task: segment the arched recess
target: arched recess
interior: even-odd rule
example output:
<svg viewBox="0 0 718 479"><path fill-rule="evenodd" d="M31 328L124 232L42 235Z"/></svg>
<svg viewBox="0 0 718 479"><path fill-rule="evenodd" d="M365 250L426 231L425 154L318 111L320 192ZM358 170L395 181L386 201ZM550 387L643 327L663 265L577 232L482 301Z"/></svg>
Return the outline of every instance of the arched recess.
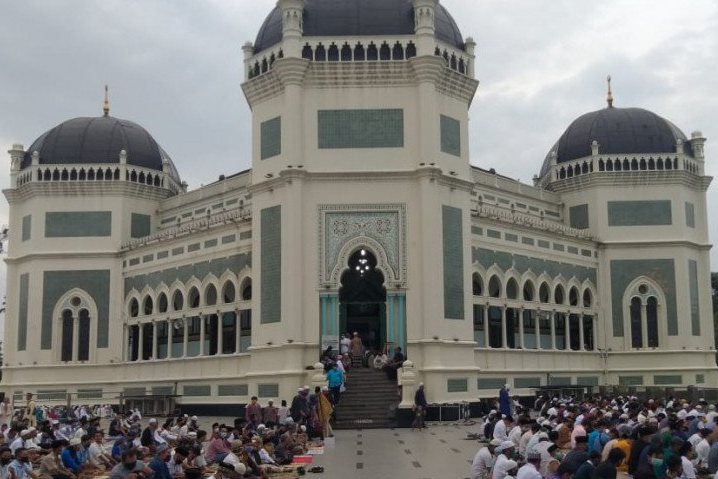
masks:
<svg viewBox="0 0 718 479"><path fill-rule="evenodd" d="M556 284L554 289L554 293L553 298L555 304L560 304L558 305L564 304L566 299L565 290L564 286L561 284Z"/></svg>
<svg viewBox="0 0 718 479"><path fill-rule="evenodd" d="M574 286L572 286L569 291L569 295L568 299L569 301L569 305L574 306L579 306L580 296L578 287Z"/></svg>
<svg viewBox="0 0 718 479"><path fill-rule="evenodd" d="M376 258L377 262L376 269L383 274L385 284L398 283L399 279L397 272L391 267L385 249L380 243L373 239L366 236L358 236L346 242L337 256L337 260L329 276L330 282L338 287L342 276L349 268L349 259L353 254L362 249L366 249Z"/></svg>
<svg viewBox="0 0 718 479"><path fill-rule="evenodd" d="M172 298L171 302L173 311L181 311L184 307L184 295L181 289L177 288L172 292Z"/></svg>
<svg viewBox="0 0 718 479"><path fill-rule="evenodd" d="M204 293L204 304L207 306L212 306L217 304L218 296L216 287L213 283L209 283L206 287Z"/></svg>
<svg viewBox="0 0 718 479"><path fill-rule="evenodd" d="M497 298L501 297L502 293L502 288L500 278L496 275L492 275L488 283L488 294L490 297Z"/></svg>
<svg viewBox="0 0 718 479"><path fill-rule="evenodd" d="M240 299L243 301L250 301L252 298L252 279L249 277L245 277L241 283L240 292Z"/></svg>
<svg viewBox="0 0 718 479"><path fill-rule="evenodd" d="M522 297L524 301L535 301L535 288L533 280L528 279L524 281L522 289Z"/></svg>
<svg viewBox="0 0 718 479"><path fill-rule="evenodd" d="M192 309L198 308L200 305L200 294L198 286L191 286L188 291L187 296L187 308Z"/></svg>
<svg viewBox="0 0 718 479"><path fill-rule="evenodd" d="M666 302L665 293L659 284L647 276L640 276L632 281L625 289L622 302L624 323L624 336L626 349L635 348L655 348L666 343L668 336Z"/></svg>
<svg viewBox="0 0 718 479"><path fill-rule="evenodd" d="M472 296L482 296L484 293L484 284L482 276L479 272L474 272L472 275Z"/></svg>
<svg viewBox="0 0 718 479"><path fill-rule="evenodd" d="M142 304L142 311L144 315L152 315L154 312L154 302L151 294L146 294L144 297Z"/></svg>
<svg viewBox="0 0 718 479"><path fill-rule="evenodd" d="M134 294L127 302L127 313L130 318L134 318L139 316L140 306L140 302L139 298Z"/></svg>
<svg viewBox="0 0 718 479"><path fill-rule="evenodd" d="M53 350L57 361L67 361L91 362L95 360L95 349L91 346L97 342L97 322L98 312L96 304L92 297L85 290L74 288L64 294L57 302L53 310L53 318L57 327L53 328ZM137 301L137 297L133 296L130 301Z"/></svg>
<svg viewBox="0 0 718 479"><path fill-rule="evenodd" d="M226 304L227 303L231 303L235 302L236 298L236 288L234 282L229 279L224 282L222 289L222 302Z"/></svg>
<svg viewBox="0 0 718 479"><path fill-rule="evenodd" d="M506 295L507 299L519 299L519 289L517 280L513 277L510 277L506 283Z"/></svg>

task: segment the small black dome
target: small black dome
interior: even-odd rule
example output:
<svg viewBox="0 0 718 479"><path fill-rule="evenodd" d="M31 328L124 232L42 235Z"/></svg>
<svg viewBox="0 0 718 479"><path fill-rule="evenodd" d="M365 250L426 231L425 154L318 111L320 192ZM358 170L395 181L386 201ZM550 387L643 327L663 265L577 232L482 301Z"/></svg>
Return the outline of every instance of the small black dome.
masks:
<svg viewBox="0 0 718 479"><path fill-rule="evenodd" d="M108 116L99 117L83 117L67 120L43 134L29 147L23 159L21 168L26 168L32 165L32 152L39 151L39 163L43 165L58 164L118 164L121 149L127 152L127 163L135 166L162 171L164 160L168 161L172 178L179 182L179 176L171 159L144 128L133 122Z"/></svg>
<svg viewBox="0 0 718 479"><path fill-rule="evenodd" d="M303 26L304 36L313 37L362 36L377 35L414 35L414 12L411 0L305 0ZM254 46L255 54L281 42L282 38L282 17L280 7L275 7L266 18L259 31ZM440 5L436 8L435 20L436 38L460 49L464 48L463 38L459 29L452 17L444 7Z"/></svg>
<svg viewBox="0 0 718 479"><path fill-rule="evenodd" d="M690 143L684 133L671 122L648 110L637 108L615 108L611 107L585 114L573 121L549 152L541 171L541 177L549 171L551 153L556 152L557 163L568 162L591 155L591 145L594 140L599 143L599 154L675 153L677 140L682 139L685 153L691 154Z"/></svg>

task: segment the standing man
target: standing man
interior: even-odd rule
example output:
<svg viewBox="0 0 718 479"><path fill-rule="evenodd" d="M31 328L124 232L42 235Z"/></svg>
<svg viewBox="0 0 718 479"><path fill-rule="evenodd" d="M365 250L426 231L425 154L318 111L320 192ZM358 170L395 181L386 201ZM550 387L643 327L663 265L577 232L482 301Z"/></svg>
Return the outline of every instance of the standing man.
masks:
<svg viewBox="0 0 718 479"><path fill-rule="evenodd" d="M36 404L33 398L33 394L28 392L26 395L26 400L25 417L29 420L28 425L32 427L37 427L37 423L35 413Z"/></svg>
<svg viewBox="0 0 718 479"><path fill-rule="evenodd" d="M262 412L262 407L258 402L258 398L252 395L250 403L245 408L245 420L250 423L251 423L254 428L261 423L263 417Z"/></svg>
<svg viewBox="0 0 718 479"><path fill-rule="evenodd" d="M424 385L423 383L419 383L418 388L415 394L414 403L415 420L412 424L412 430L415 428L421 431L426 427L424 421L428 404L425 396Z"/></svg>
<svg viewBox="0 0 718 479"><path fill-rule="evenodd" d="M331 392L333 405L336 406L339 401L341 392L340 392L342 383L344 382L344 378L342 372L337 368L336 364L332 364L331 369L328 371L327 376L328 385Z"/></svg>
<svg viewBox="0 0 718 479"><path fill-rule="evenodd" d="M499 405L500 413L506 416L511 416L511 400L509 392L509 387L506 383L499 391Z"/></svg>

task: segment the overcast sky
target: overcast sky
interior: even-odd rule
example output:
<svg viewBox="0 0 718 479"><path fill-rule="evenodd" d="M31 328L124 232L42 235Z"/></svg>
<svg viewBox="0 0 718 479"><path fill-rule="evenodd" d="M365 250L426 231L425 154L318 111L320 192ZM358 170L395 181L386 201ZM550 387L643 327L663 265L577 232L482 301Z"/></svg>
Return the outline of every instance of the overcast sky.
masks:
<svg viewBox="0 0 718 479"><path fill-rule="evenodd" d="M215 180L218 176L250 167L250 113L242 93L242 44L253 39L275 0L212 0L185 2L165 0L0 0L0 147L5 151L16 141L28 147L42 132L71 117L100 115L104 83L110 84L112 115L142 123L173 158L183 178L194 188ZM573 119L585 112L605 107L605 76L612 74L616 107L643 106L671 120L687 133L699 129L708 137L706 173L718 174L718 35L718 3L713 0L602 0L442 0L466 36L472 36L477 44L476 74L481 83L470 113L470 162L528 182L540 167L547 151ZM710 212L718 211L718 186L710 191ZM0 171L0 185L8 186L9 160ZM0 200L0 222L7 222L7 203ZM712 239L718 238L718 221L711 221ZM714 270L718 260L718 248L712 252Z"/></svg>

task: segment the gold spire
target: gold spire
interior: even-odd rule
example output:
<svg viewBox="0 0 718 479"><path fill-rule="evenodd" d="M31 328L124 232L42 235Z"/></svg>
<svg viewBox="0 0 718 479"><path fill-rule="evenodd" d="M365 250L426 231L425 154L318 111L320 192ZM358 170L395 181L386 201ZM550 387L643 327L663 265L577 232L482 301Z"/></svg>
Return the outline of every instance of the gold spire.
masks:
<svg viewBox="0 0 718 479"><path fill-rule="evenodd" d="M611 77L610 74L607 78L608 87L607 100L608 108L613 108L613 98L611 86Z"/></svg>
<svg viewBox="0 0 718 479"><path fill-rule="evenodd" d="M105 95L104 99L103 108L104 115L105 117L109 116L110 107L109 100L108 91L108 87L109 86L105 85Z"/></svg>

